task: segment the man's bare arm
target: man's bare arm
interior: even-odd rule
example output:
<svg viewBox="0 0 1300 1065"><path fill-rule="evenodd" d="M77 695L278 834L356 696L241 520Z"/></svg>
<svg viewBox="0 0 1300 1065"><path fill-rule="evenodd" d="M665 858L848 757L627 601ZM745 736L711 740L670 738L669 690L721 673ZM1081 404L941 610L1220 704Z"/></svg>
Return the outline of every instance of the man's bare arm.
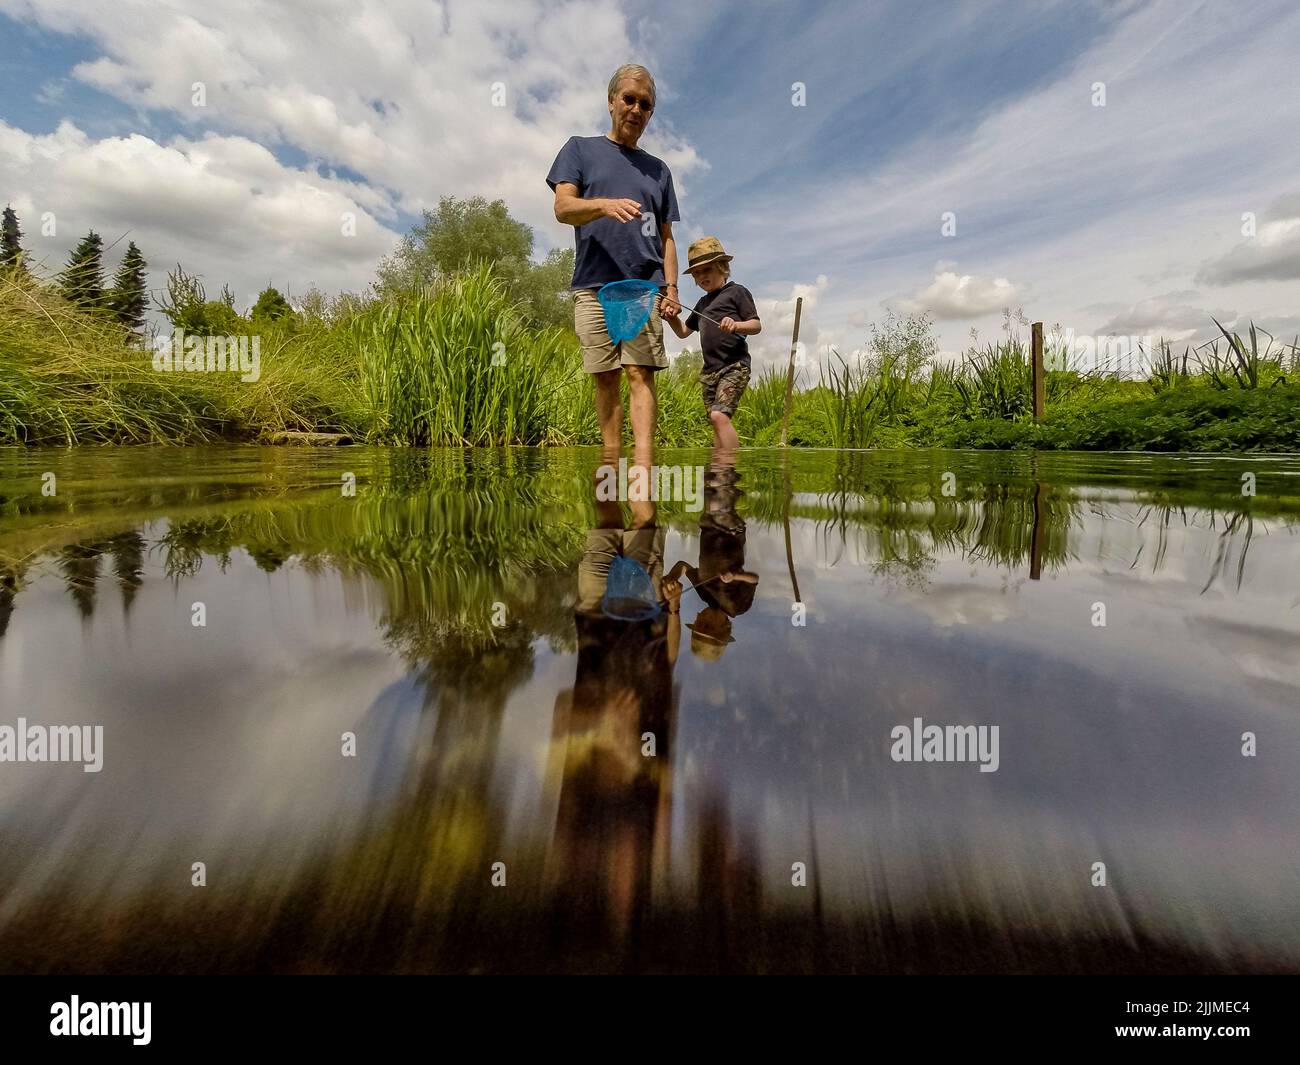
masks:
<svg viewBox="0 0 1300 1065"><path fill-rule="evenodd" d="M579 196L578 186L571 183L559 182L555 189L554 215L559 222L579 227L600 217L610 217L624 223L640 217L640 203L630 199L593 198L585 200Z"/></svg>
<svg viewBox="0 0 1300 1065"><path fill-rule="evenodd" d="M670 222L663 222L660 227L661 239L663 250L663 268L667 292L661 304L661 315L664 311L664 304L668 304L670 313L675 313L681 309L677 284L678 276L678 260L675 239Z"/></svg>

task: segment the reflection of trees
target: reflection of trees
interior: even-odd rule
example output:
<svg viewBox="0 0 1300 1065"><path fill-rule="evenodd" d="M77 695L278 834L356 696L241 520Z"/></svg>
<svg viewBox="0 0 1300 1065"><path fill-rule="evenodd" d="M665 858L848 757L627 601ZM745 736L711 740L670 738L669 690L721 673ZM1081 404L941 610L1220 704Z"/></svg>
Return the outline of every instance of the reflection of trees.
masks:
<svg viewBox="0 0 1300 1065"><path fill-rule="evenodd" d="M114 577L121 591L124 608L128 614L136 593L143 582L143 563L146 546L144 539L137 530L129 530L108 538L65 545L58 553L57 565L70 595L83 619L89 619L94 611L102 559L106 554L111 558Z"/></svg>
<svg viewBox="0 0 1300 1065"><path fill-rule="evenodd" d="M100 562L103 546L96 543L69 544L61 550L58 560L58 568L63 577L66 588L83 619L87 619L92 615L95 603L96 585L100 570Z"/></svg>
<svg viewBox="0 0 1300 1065"><path fill-rule="evenodd" d="M432 661L447 645L472 650L514 648L531 662L530 640L541 634L557 649L573 647L570 574L583 540L582 519L563 507L564 478L558 475L504 481L456 453L454 464L428 457L396 461L393 477L354 497L313 495L216 505L203 514L170 520L151 546L139 529L62 544L54 551L54 561L79 612L88 619L94 611L104 555L111 556L113 572L128 609L141 585L146 551L157 549L164 574L174 582L193 577L214 557L224 571L234 550L243 550L262 571L274 572L290 561L312 572L337 571L352 579L378 582L383 592L379 621L391 645L411 662ZM18 571L11 566L9 579L0 587L0 622L7 624L19 588ZM504 625L493 625L496 603L504 609Z"/></svg>
<svg viewBox="0 0 1300 1065"><path fill-rule="evenodd" d="M0 639L5 635L11 616L21 577L21 570L17 568L0 567Z"/></svg>
<svg viewBox="0 0 1300 1065"><path fill-rule="evenodd" d="M1070 559L1067 534L1080 517L1080 503L1034 485L979 484L967 487L965 498L945 498L937 491L905 495L869 494L848 487L801 498L788 505L789 516L813 523L825 557L835 565L851 547L858 561L867 562L875 571L908 584L925 584L941 553L991 565L1011 567L1024 565L1036 556L1053 568L1062 568ZM780 499L761 498L751 515L762 522L782 522L787 508L780 508Z"/></svg>
<svg viewBox="0 0 1300 1065"><path fill-rule="evenodd" d="M524 624L559 648L573 646L565 609L549 582L572 566L591 515L589 473L566 452L550 456L508 451L383 452L363 477L356 498L344 498L336 490L291 493L328 476L271 462L264 487L252 482L239 499L227 483L123 489L134 507L154 502L140 522L165 512L171 519L158 541L164 572L175 581L194 576L211 555L224 570L238 548L269 573L291 562L311 572L334 570L382 585L385 609L381 622L393 643L413 661L451 634L472 634L480 647L494 646L505 634L491 625L492 603L505 604L509 624ZM1100 531L1099 557L1105 557L1109 528L1142 528L1151 536L1130 552L1132 565L1162 569L1169 533L1177 524L1222 530L1205 587L1234 573L1239 587L1253 537L1281 520L1289 530L1300 504L1284 496L1244 499L1230 471L1219 476L1160 458L1139 462L1057 456L794 452L781 456L747 455L744 473L751 488L741 508L748 520L786 528L793 520L812 525L831 565L848 555L888 579L914 586L926 584L940 557L956 557L1000 567L1059 570L1077 558L1079 533ZM88 618L95 608L102 555L108 554L127 609L141 586L146 541L138 529L108 530L96 515L96 533L46 547L79 613ZM5 630L20 589L18 565L40 557L29 530L0 540L10 580L0 587L0 634ZM695 516L672 504L661 507L661 522L692 534ZM955 474L955 496L944 496L940 486L949 466ZM1133 501L1145 508L1135 521L1114 506Z"/></svg>
<svg viewBox="0 0 1300 1065"><path fill-rule="evenodd" d="M1176 524L1188 529L1204 528L1218 531L1215 553L1202 592L1207 591L1216 581L1226 578L1231 570L1236 589L1240 590L1244 577L1248 551L1257 531L1267 535L1277 528L1284 530L1288 536L1300 536L1300 523L1286 518L1258 516L1253 509L1228 508L1212 505L1190 509L1186 506L1159 500L1144 510L1138 522L1139 527L1155 516L1156 538L1152 572L1158 572L1167 548L1169 530ZM1136 568L1146 547L1145 543L1135 556L1131 568Z"/></svg>
<svg viewBox="0 0 1300 1065"><path fill-rule="evenodd" d="M1140 529L1152 512L1159 515L1152 572L1163 565L1168 530L1175 514L1190 526L1223 527L1206 588L1235 564L1238 588L1243 578L1246 555L1261 518L1259 497L1245 501L1231 478L1219 484L1197 471L1153 459L1159 477L1143 464L1131 464L1131 471L1100 476L1094 467L1075 458L999 455L971 457L951 452L901 458L883 453L845 453L815 461L815 456L794 455L778 464L752 464L747 471L753 489L747 502L748 518L781 527L794 517L815 528L822 556L833 566L849 551L877 573L910 586L925 585L941 554L1005 568L1026 568L1035 580L1043 568L1060 571L1079 556L1071 540L1086 529L1100 527L1099 557L1105 557L1107 525L1135 523L1115 511L1114 502L1130 502L1146 508L1136 523ZM1281 495L1272 499L1273 520L1294 531L1291 515L1300 505ZM946 465L956 468L955 495L944 497L940 487Z"/></svg>
<svg viewBox="0 0 1300 1065"><path fill-rule="evenodd" d="M142 535L136 530L129 530L112 537L108 541L108 551L112 558L114 575L122 595L124 611L129 612L137 592L143 582L144 558L146 550L146 543Z"/></svg>

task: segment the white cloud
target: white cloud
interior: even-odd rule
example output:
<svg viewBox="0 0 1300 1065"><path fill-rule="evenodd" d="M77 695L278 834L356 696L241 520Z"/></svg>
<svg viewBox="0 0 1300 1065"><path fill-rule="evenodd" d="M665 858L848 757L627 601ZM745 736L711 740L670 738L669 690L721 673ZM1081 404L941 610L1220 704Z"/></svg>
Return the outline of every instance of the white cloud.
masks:
<svg viewBox="0 0 1300 1065"><path fill-rule="evenodd" d="M984 278L955 272L956 263L943 261L936 265L932 283L911 297L897 300L898 309L908 313L930 311L937 320L970 320L998 312L1004 308L1015 308L1021 297L1019 288L1004 277Z"/></svg>
<svg viewBox="0 0 1300 1065"><path fill-rule="evenodd" d="M763 326L763 332L749 342L755 374L768 365L787 367L789 363L797 298L804 299L800 315L800 370L815 375L815 364L828 345L836 342L837 336L822 331L818 305L830 285L828 277L822 273L812 283L792 283L786 293L774 298L754 298Z"/></svg>
<svg viewBox="0 0 1300 1065"><path fill-rule="evenodd" d="M543 176L565 138L605 128L604 86L612 69L633 56L660 73L660 109L643 144L674 167L686 241L720 225L691 211L690 189L707 176L714 199L729 180L743 195L743 218L763 220L741 279L757 291L794 291L790 277L834 276L804 326L819 342L859 342L881 302L898 293L940 315L940 346L960 350L970 321L1021 304L1031 317L1093 333L1102 314L1118 326L1163 312L1162 327L1187 329L1198 299L1169 300L1168 293L1198 285L1237 284L1229 301L1246 320L1287 322L1300 265L1300 204L1276 198L1294 188L1300 148L1281 132L1300 124L1300 98L1257 72L1290 69L1300 9L1262 2L1234 13L1232 27L1176 0L1104 8L1100 33L1043 81L993 102L974 100L966 123L937 123L910 131L896 152L854 152L832 136L841 113L825 85L843 86L862 32L861 14L829 10L809 15L807 31L786 42L755 41L760 81L775 67L825 71L792 141L751 137L716 148L716 172L672 123L694 121L677 103L709 83L655 65L709 17L693 8L677 12L671 39L655 15L637 15L615 1L436 4L425 0L303 0L260 6L255 19L241 0L93 5L81 0L0 0L0 9L22 21L88 39L99 55L44 80L47 106L68 74L141 110L138 131L181 125L186 137L123 137L114 152L179 154L208 176L236 182L233 191L190 178L157 193L166 210L155 219L138 208L151 198L147 177L135 188L121 175L120 200L62 179L39 159L18 163L8 148L31 153L41 138L24 134L0 152L0 178L16 204L49 198L74 227L54 257L60 259L90 224L111 236L130 227L155 265L176 259L214 279L256 292L269 268L302 285L359 289L407 215L435 205L440 195L501 197L537 232L539 248L572 245L572 230L555 222ZM908 70L994 30L976 6L870 63L866 91L895 89ZM338 255L307 233L327 212L307 188L322 190L328 210L349 199L366 213L375 244ZM789 347L788 323L768 324L754 345L775 360ZM101 142L82 134L85 143L59 146L68 170L89 167ZM943 269L918 291L911 286L940 255L958 258L973 275ZM1241 243L1240 213L1272 202L1255 239ZM226 208L220 229L204 231L212 211L186 195L214 195ZM312 250L308 261L268 246L264 238L282 213L274 244ZM950 209L958 215L957 237L939 240L939 217ZM1106 108L1091 107L1089 86L1100 79L1109 86ZM191 83L207 83L208 107L190 106ZM505 83L508 107L491 107L491 85ZM759 130L763 104L734 119ZM330 167L346 167L362 179L353 183L329 177ZM101 127L77 114L73 130ZM247 241L240 234L245 215L255 216ZM789 159L807 163L791 179Z"/></svg>
<svg viewBox="0 0 1300 1065"><path fill-rule="evenodd" d="M1149 297L1130 305L1112 316L1095 330L1096 335L1141 336L1150 335L1176 342L1206 338L1218 332L1210 318L1215 317L1226 325L1235 320L1236 312L1232 310L1210 309L1199 303L1181 302L1189 296L1185 291Z"/></svg>
<svg viewBox="0 0 1300 1065"><path fill-rule="evenodd" d="M1300 279L1300 195L1284 198L1275 205L1270 217L1257 226L1256 233L1226 253L1204 264L1197 276L1198 284L1225 285L1254 280L1290 281Z"/></svg>
<svg viewBox="0 0 1300 1065"><path fill-rule="evenodd" d="M70 76L149 114L151 123L180 123L187 135L92 138L67 118L48 136L0 126L0 178L32 235L38 211L55 210L59 220L59 241L32 241L34 253L57 265L91 226L111 240L128 229L151 263L153 287L161 286L161 270L178 260L217 287L228 279L239 296L254 293L267 283L360 290L400 235L399 213L416 214L445 195L499 197L538 234L536 253L572 243L573 230L554 221L544 175L568 136L597 134L608 125L604 92L610 73L633 52L623 14L614 0L592 0L562 5L540 2L430 4L426 0L289 2L260 6L254 18L238 0L192 0L161 7L143 0L124 0L109 7L73 0L0 0L0 10L22 21L89 38L103 54L72 69ZM671 164L681 199L706 162L658 113L641 145ZM340 212L358 213L358 237L339 238ZM303 165L286 165L275 157L283 147L306 155ZM192 105L194 82L205 83L206 107ZM505 87L506 107L492 106L493 84ZM335 167L347 167L360 181L331 176Z"/></svg>
<svg viewBox="0 0 1300 1065"><path fill-rule="evenodd" d="M1300 93L1271 91L1256 71L1293 67L1290 43L1300 25L1300 10L1280 3L1251 9L1249 26L1238 24L1228 48L1223 24L1192 4L1157 2L1109 12L1111 24L1048 82L982 111L977 121L938 134L922 127L904 149L846 175L810 168L807 179L755 197L745 210L765 219L774 253L793 247L809 248L841 278L827 318L838 322L901 291L900 279L938 258L945 243L969 268L978 256L980 278L1009 279L1026 290L1020 301L1029 317L1092 332L1096 317L1085 317L1081 308L1105 302L1124 309L1145 296L1156 276L1164 289L1187 287L1200 264L1239 237L1240 214L1295 187L1300 145L1280 132L1300 124ZM1248 316L1292 298L1281 282L1258 280L1234 299ZM1291 251L1279 231L1275 262L1258 264L1255 278L1281 277ZM950 350L965 344L965 321L940 327L940 344ZM958 215L957 236L940 239L940 215L949 209ZM1091 107L1090 85L1108 82L1107 107ZM801 206L796 215L784 209L792 200Z"/></svg>
<svg viewBox="0 0 1300 1065"><path fill-rule="evenodd" d="M324 177L279 163L268 150L244 138L209 135L197 141L178 136L165 146L139 134L93 140L66 119L49 135L32 135L0 122L0 178L7 188L27 189L12 200L25 226L24 244L46 271L59 270L71 246L92 227L116 248L106 259L114 263L130 239L140 246L151 266L151 288L162 289L167 271L179 262L191 272L203 273L211 298L228 280L240 306L250 303L267 283L301 293L311 281L328 291L364 288L381 256L391 249L395 235L374 217L393 214L383 197L365 185ZM47 211L54 213L55 234L43 237L39 218ZM355 215L355 236L343 236L343 214Z"/></svg>

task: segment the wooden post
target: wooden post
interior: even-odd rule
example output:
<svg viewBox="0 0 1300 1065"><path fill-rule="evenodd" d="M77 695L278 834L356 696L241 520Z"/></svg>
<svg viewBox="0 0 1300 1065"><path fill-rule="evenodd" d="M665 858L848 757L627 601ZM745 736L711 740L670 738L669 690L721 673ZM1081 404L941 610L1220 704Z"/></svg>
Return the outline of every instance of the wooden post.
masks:
<svg viewBox="0 0 1300 1065"><path fill-rule="evenodd" d="M1032 509L1033 519L1031 537L1031 559L1030 580L1039 580L1041 576L1041 569L1044 540L1047 531L1045 527L1046 509L1045 505L1046 485L1042 482L1036 480L1035 484Z"/></svg>
<svg viewBox="0 0 1300 1065"><path fill-rule="evenodd" d="M788 433L788 427L792 404L792 394L795 368L794 363L798 342L802 302L802 297L798 297L796 301L796 308L791 349L788 368L780 446L787 447Z"/></svg>
<svg viewBox="0 0 1300 1065"><path fill-rule="evenodd" d="M790 507L792 494L787 455L783 457L783 519L787 564L795 602L802 603L796 572L793 562L790 523Z"/></svg>
<svg viewBox="0 0 1300 1065"><path fill-rule="evenodd" d="M1043 322L1034 322L1031 328L1032 381L1033 387L1033 418L1040 421L1045 415L1045 387L1043 341Z"/></svg>

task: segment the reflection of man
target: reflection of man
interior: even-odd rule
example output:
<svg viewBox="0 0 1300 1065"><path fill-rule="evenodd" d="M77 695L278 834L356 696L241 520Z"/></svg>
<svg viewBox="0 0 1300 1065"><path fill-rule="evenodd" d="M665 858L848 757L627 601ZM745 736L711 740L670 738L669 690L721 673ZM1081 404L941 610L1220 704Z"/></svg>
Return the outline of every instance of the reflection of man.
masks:
<svg viewBox="0 0 1300 1065"><path fill-rule="evenodd" d="M550 866L550 881L564 892L566 906L588 926L591 918L603 915L620 936L637 930L650 904L653 870L666 867L671 816L670 757L676 694L671 680L680 640L679 584L661 578L666 530L656 525L653 502L633 502L631 525L626 525L618 501L596 501L597 525L589 532L579 570L575 623L579 640L575 686L556 698L547 781L560 792ZM600 606L611 565L618 554L634 560L650 574L662 611L640 622L606 617Z"/></svg>
<svg viewBox="0 0 1300 1065"><path fill-rule="evenodd" d="M669 572L668 579L674 582L684 573L706 606L689 627L692 632L691 649L696 656L715 662L733 640L731 620L751 609L759 576L745 569L745 522L736 512L736 504L741 495L732 452L716 449L706 475L704 509L700 518L700 554L698 568L680 560Z"/></svg>

